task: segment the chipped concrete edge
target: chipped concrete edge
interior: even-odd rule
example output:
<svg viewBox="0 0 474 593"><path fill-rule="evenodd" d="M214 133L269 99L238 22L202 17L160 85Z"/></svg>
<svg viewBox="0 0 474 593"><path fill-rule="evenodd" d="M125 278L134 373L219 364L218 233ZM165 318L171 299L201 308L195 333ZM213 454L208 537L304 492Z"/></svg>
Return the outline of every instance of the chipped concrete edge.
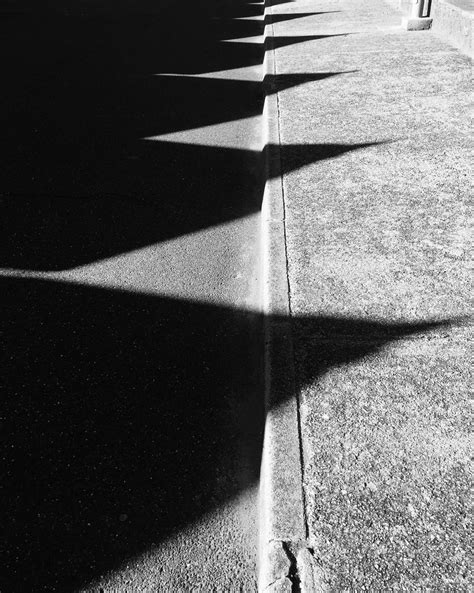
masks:
<svg viewBox="0 0 474 593"><path fill-rule="evenodd" d="M262 223L261 234L262 238L263 284L262 306L265 320L264 333L265 395L266 417L262 457L259 502L260 509L258 589L260 593L294 592L311 593L325 590L316 582L318 572L311 550L308 546L304 504L303 479L298 404L295 380L286 244L284 191L280 159L280 131L278 95L271 82L276 70L274 48L272 44L271 0L265 0L265 13L266 17L264 71L265 100L263 113L264 139L264 167L265 183L261 217Z"/></svg>

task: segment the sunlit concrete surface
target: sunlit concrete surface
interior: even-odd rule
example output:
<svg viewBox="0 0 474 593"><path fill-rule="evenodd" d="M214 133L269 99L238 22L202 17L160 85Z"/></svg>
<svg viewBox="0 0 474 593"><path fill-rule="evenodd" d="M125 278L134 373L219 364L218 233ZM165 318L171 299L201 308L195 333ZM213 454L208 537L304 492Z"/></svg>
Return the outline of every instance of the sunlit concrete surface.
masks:
<svg viewBox="0 0 474 593"><path fill-rule="evenodd" d="M99 287L181 299L205 305L211 303L232 308L252 311L258 314L258 270L259 256L255 249L259 228L259 216L254 216L204 230L124 254L62 272L32 272L4 270L1 272L7 276L54 279ZM240 239L243 235L248 239L243 244Z"/></svg>
<svg viewBox="0 0 474 593"><path fill-rule="evenodd" d="M296 142L359 145L332 159L323 158L284 175L284 186L290 305L294 321L295 371L300 405L303 467L308 537L322 591L469 590L470 531L469 508L469 398L471 387L472 315L469 226L469 205L472 194L471 163L472 142L469 118L472 66L469 59L428 31L407 32L400 27L400 15L379 0L300 0L273 8L278 15L316 11L317 15L274 23L275 37L321 35L320 39L275 49L277 73L324 73L332 75L278 93L282 146ZM301 317L321 318L320 326L309 327ZM291 163L291 151L282 154L283 168Z"/></svg>

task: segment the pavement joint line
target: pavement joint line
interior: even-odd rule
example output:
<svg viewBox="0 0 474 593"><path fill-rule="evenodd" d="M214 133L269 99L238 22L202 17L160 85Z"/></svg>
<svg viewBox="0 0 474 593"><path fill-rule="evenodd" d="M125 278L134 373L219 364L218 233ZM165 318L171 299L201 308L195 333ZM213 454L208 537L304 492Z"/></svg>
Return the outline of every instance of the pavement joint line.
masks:
<svg viewBox="0 0 474 593"><path fill-rule="evenodd" d="M276 74L275 51L273 43L272 0L265 0L265 15L269 14L270 22L265 28L264 38L268 44L263 63L263 75L265 96L263 114L264 193L262 207L262 248L263 274L262 306L264 317L264 376L266 416L263 447L259 499L260 520L259 529L259 560L258 589L260 593L284 589L309 593L324 590L317 565L307 541L307 523L304 504L303 471L299 403L295 380L291 319L291 310L286 243L285 201L280 149L281 141L278 91L265 83L265 79Z"/></svg>

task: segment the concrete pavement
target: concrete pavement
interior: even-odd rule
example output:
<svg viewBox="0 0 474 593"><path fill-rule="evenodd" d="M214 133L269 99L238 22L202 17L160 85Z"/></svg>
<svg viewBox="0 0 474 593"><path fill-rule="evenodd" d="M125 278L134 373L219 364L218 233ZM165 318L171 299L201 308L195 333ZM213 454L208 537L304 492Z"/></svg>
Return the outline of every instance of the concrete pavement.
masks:
<svg viewBox="0 0 474 593"><path fill-rule="evenodd" d="M6 343L3 369L9 388L2 412L3 509L1 591L254 591L258 586L267 591L376 590L466 590L470 524L467 517L468 441L466 420L468 309L467 242L469 60L428 32L409 33L400 29L400 15L377 0L304 0L268 3L265 19L262 4L240 0L207 3L156 1L48 2L47 9L25 0L2 11L3 74L1 207L6 222L0 261ZM261 330L265 336L266 419L262 406ZM262 171L266 177L260 238ZM263 316L260 307L260 263L263 269ZM257 536L260 540L260 572L257 578Z"/></svg>
<svg viewBox="0 0 474 593"><path fill-rule="evenodd" d="M300 75L307 83L278 92L273 111L279 122L272 127L282 146L277 160L281 182L270 184L265 229L273 237L266 243L268 260L265 283L273 292L267 300L269 310L287 309L291 322L283 331L292 341L283 363L277 346L270 347L269 382L287 389L286 404L274 400L270 418L282 413L285 431L273 430L265 443L268 452L267 514L263 528L261 589L267 591L378 591L399 590L468 591L469 587L468 561L472 538L468 491L470 484L468 398L472 378L468 359L473 335L467 319L471 311L469 263L470 253L471 140L468 113L471 89L471 64L468 58L427 31L407 32L400 27L401 15L385 3L374 0L300 0L284 4L268 2L275 73L282 77ZM305 145L314 158L304 167L294 169L294 143ZM274 323L270 336L278 344L278 324ZM303 42L284 45L278 40L291 38ZM284 451L285 438L291 444L289 456ZM300 459L293 449L298 442ZM303 492L297 480L302 474Z"/></svg>

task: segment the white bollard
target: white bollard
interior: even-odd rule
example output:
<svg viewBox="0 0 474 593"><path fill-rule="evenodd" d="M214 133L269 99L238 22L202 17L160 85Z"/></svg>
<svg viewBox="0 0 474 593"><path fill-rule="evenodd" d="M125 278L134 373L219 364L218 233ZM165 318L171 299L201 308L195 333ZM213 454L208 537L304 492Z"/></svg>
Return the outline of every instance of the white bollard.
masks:
<svg viewBox="0 0 474 593"><path fill-rule="evenodd" d="M423 30L431 28L432 18L430 18L431 0L411 0L408 11L408 17L402 19L402 26L408 30Z"/></svg>
<svg viewBox="0 0 474 593"><path fill-rule="evenodd" d="M431 4L431 0L414 0L411 9L411 18L425 18L429 17L430 13Z"/></svg>

